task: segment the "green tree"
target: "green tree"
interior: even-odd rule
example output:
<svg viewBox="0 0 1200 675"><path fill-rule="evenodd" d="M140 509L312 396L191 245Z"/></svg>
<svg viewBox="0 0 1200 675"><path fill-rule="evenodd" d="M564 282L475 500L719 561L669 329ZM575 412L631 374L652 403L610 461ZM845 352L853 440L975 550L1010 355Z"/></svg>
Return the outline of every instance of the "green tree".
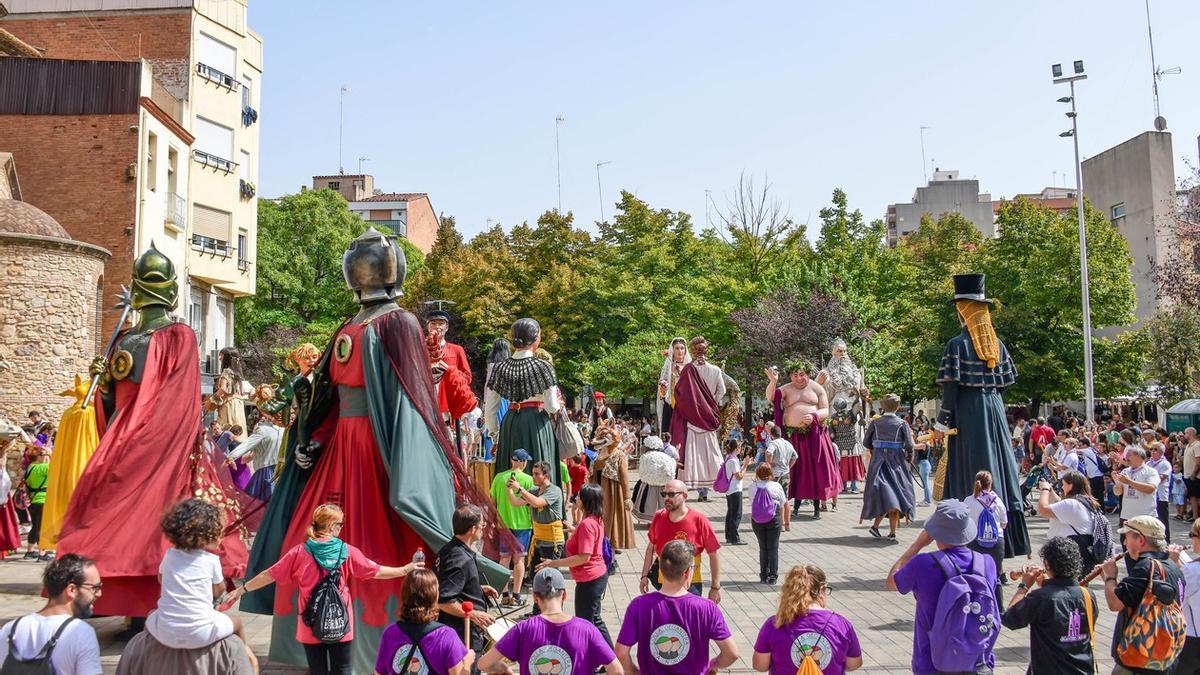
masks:
<svg viewBox="0 0 1200 675"><path fill-rule="evenodd" d="M1188 305L1177 305L1159 311L1144 327L1147 343L1153 347L1148 352L1148 375L1162 387L1164 396L1171 403L1187 398L1200 396L1200 313Z"/></svg>
<svg viewBox="0 0 1200 675"><path fill-rule="evenodd" d="M656 398L658 379L664 359L663 350L673 336L667 331L639 331L617 346L605 343L597 344L580 371L583 380L606 394L612 400L623 398L639 397L645 400L652 400Z"/></svg>

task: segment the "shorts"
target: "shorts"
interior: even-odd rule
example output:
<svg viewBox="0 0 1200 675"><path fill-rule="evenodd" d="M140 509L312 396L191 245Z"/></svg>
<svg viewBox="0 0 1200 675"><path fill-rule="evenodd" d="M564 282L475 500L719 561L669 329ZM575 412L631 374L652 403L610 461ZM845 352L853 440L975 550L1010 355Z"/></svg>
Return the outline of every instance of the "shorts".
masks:
<svg viewBox="0 0 1200 675"><path fill-rule="evenodd" d="M1200 498L1200 479L1195 479L1187 478L1184 480L1186 488L1186 495L1190 498Z"/></svg>
<svg viewBox="0 0 1200 675"><path fill-rule="evenodd" d="M785 495L789 494L788 493L788 489L790 480L790 474L784 474L781 476L775 477L774 480L780 484L782 488Z"/></svg>
<svg viewBox="0 0 1200 675"><path fill-rule="evenodd" d="M519 555L523 555L529 550L532 534L532 529L510 529L517 542L517 552L509 551L502 537L499 546L499 551L501 555L507 555L512 554Z"/></svg>

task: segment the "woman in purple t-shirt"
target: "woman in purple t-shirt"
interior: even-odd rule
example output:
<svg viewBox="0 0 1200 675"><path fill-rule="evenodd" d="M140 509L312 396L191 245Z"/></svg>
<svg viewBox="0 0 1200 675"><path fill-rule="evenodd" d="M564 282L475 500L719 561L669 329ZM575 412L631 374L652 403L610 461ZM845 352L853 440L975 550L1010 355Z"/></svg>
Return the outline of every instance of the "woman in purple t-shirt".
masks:
<svg viewBox="0 0 1200 675"><path fill-rule="evenodd" d="M376 675L408 675L412 673L431 673L451 675L468 675L475 658L475 651L467 649L454 629L437 622L439 590L437 575L430 570L416 569L408 576L401 590L399 620L384 631L381 637L375 668ZM418 647L413 649L414 640Z"/></svg>
<svg viewBox="0 0 1200 675"><path fill-rule="evenodd" d="M761 628L754 647L753 666L756 671L780 675L794 675L806 655L810 654L824 675L837 675L859 669L863 663L858 637L851 623L845 617L825 608L831 589L827 586L825 573L815 565L794 566L786 576L781 592L778 613L768 618Z"/></svg>

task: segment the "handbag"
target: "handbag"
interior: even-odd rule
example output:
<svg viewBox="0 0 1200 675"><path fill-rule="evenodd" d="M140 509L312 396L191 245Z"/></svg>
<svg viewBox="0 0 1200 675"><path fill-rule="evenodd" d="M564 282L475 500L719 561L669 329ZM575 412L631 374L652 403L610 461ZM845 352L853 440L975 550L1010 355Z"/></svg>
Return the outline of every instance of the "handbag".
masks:
<svg viewBox="0 0 1200 675"><path fill-rule="evenodd" d="M1178 601L1166 604L1158 600L1153 591L1156 577L1166 584L1166 575L1159 561L1151 559L1151 567L1146 584L1146 589L1138 606L1126 609L1126 621L1123 631L1117 636L1113 651L1119 663L1126 668L1139 668L1153 670L1165 670L1172 665L1183 648L1185 639L1185 620Z"/></svg>
<svg viewBox="0 0 1200 675"><path fill-rule="evenodd" d="M559 459L564 460L580 455L584 449L584 441L577 427L569 418L565 409L561 408L552 416L552 424L555 437L557 442Z"/></svg>

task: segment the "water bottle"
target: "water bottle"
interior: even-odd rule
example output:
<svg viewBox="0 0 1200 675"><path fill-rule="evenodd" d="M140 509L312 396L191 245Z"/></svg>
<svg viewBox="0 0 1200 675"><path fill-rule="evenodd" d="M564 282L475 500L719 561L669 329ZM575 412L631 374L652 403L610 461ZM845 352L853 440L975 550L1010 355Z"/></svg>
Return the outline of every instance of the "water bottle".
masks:
<svg viewBox="0 0 1200 675"><path fill-rule="evenodd" d="M412 563L419 565L424 565L426 558L422 547L418 547L412 559Z"/></svg>

